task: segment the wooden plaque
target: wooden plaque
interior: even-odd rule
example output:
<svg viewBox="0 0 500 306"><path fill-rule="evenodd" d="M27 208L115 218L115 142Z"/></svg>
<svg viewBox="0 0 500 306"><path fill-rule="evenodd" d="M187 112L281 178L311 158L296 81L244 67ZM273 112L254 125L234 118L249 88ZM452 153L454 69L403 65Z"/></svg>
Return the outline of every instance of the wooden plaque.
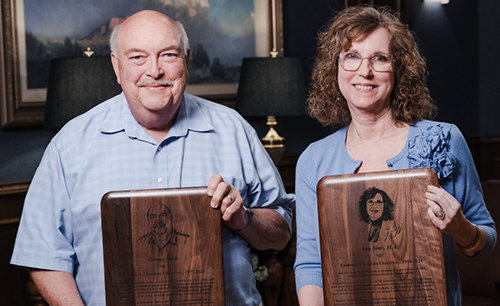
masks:
<svg viewBox="0 0 500 306"><path fill-rule="evenodd" d="M323 177L318 184L318 207L323 283L325 305L447 305L446 286L443 252L442 234L431 222L428 215L425 194L428 185L439 185L435 172L429 169L413 169L408 170L380 172Z"/></svg>
<svg viewBox="0 0 500 306"><path fill-rule="evenodd" d="M102 198L101 205L106 295L106 305L117 306L132 305L136 306L149 305L167 306L180 305L200 305L221 306L225 305L222 244L221 237L221 221L220 211L211 209L205 187L195 188L163 189L116 192L109 192Z"/></svg>

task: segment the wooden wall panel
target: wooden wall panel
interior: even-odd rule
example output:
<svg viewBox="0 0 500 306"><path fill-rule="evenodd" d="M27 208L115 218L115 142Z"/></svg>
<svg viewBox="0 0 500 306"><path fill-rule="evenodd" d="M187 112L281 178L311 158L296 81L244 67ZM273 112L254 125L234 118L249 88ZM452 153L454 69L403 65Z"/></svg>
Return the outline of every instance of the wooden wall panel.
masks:
<svg viewBox="0 0 500 306"><path fill-rule="evenodd" d="M473 157L481 181L485 181L495 179L500 179L500 136L480 136L478 137L468 137L467 141Z"/></svg>
<svg viewBox="0 0 500 306"><path fill-rule="evenodd" d="M24 200L30 182L20 182L16 183L0 184L0 254L0 305L25 306L32 305L26 288L29 278L28 272L18 267L9 264L13 248Z"/></svg>

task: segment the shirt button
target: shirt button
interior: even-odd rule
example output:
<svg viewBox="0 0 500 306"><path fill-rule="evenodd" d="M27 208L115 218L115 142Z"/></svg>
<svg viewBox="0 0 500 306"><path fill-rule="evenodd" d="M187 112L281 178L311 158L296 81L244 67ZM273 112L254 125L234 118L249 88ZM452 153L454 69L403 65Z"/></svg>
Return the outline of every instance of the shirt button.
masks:
<svg viewBox="0 0 500 306"><path fill-rule="evenodd" d="M160 183L164 182L163 181L163 179L161 177L156 180Z"/></svg>
<svg viewBox="0 0 500 306"><path fill-rule="evenodd" d="M160 146L158 146L157 151L161 151L162 149L162 147Z"/></svg>
<svg viewBox="0 0 500 306"><path fill-rule="evenodd" d="M389 167L393 167L393 164L391 163L387 163L388 168Z"/></svg>

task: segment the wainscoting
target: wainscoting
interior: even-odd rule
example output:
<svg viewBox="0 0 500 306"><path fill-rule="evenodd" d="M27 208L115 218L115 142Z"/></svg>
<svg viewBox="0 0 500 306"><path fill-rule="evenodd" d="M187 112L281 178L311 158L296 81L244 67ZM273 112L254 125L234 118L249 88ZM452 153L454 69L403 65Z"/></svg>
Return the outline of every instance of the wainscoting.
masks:
<svg viewBox="0 0 500 306"><path fill-rule="evenodd" d="M16 183L1 184L0 187L0 279L0 305L24 306L33 305L29 296L27 286L29 279L27 271L9 264L14 243L22 210L24 199L30 182L20 182Z"/></svg>
<svg viewBox="0 0 500 306"><path fill-rule="evenodd" d="M475 162L476 167L481 181L485 181L495 179L500 179L500 136L481 136L477 137L472 137L466 138Z"/></svg>

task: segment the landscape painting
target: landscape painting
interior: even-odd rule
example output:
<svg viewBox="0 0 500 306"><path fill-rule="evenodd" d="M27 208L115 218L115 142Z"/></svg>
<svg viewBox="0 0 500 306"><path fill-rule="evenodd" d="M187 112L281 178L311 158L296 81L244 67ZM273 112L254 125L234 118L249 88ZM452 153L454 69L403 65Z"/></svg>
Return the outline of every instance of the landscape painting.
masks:
<svg viewBox="0 0 500 306"><path fill-rule="evenodd" d="M112 27L122 22L137 11L148 9L159 11L183 23L190 40L191 55L189 84L226 84L238 82L242 57L256 57L255 0L109 0L105 1L97 0L84 1L68 0L24 0L24 12L27 89L45 88L47 84L50 60L54 58L85 56L84 52L90 49L94 56L110 55L108 39Z"/></svg>

